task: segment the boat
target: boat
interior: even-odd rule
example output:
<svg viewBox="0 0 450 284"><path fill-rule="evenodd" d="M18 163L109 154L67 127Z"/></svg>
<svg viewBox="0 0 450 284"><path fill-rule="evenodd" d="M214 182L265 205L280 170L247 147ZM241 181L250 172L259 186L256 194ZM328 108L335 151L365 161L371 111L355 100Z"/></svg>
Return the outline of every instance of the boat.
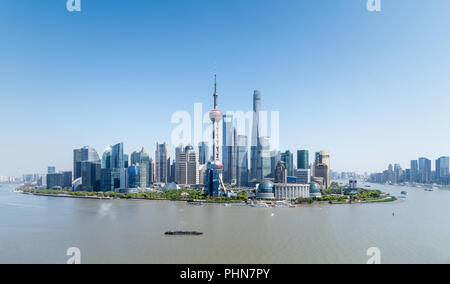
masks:
<svg viewBox="0 0 450 284"><path fill-rule="evenodd" d="M258 203L253 203L249 205L252 207L262 207L266 208L270 206L266 203L262 202L256 202Z"/></svg>
<svg viewBox="0 0 450 284"><path fill-rule="evenodd" d="M406 191L402 191L401 194L403 195L407 195L407 192Z"/></svg>
<svg viewBox="0 0 450 284"><path fill-rule="evenodd" d="M190 205L204 205L204 202L198 201L188 201L187 203Z"/></svg>
<svg viewBox="0 0 450 284"><path fill-rule="evenodd" d="M431 192L432 192L435 190L431 188L427 188L425 189L424 190L424 191Z"/></svg>
<svg viewBox="0 0 450 284"><path fill-rule="evenodd" d="M190 235L198 236L199 235L203 235L203 232L191 231L168 231L164 233L166 234L164 235L179 235L183 236Z"/></svg>

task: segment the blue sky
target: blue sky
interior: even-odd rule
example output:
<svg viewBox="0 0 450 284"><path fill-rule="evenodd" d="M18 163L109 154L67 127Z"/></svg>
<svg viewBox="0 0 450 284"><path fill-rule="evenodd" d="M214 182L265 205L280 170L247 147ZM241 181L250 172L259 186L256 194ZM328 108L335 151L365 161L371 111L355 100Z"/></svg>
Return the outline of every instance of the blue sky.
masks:
<svg viewBox="0 0 450 284"><path fill-rule="evenodd" d="M101 155L105 147L123 140L128 153L143 146L154 156L155 141L169 140L173 128L170 119L173 112L179 110L193 111L194 102L202 102L207 109L212 105L212 77L214 61L217 65L221 110L251 110L253 89L261 90L263 109L280 111L280 150L308 149L312 152L324 149L331 150L332 168L339 171L381 171L391 162L400 162L405 168L411 159L421 156L432 158L449 154L450 58L450 2L446 0L413 1L401 0L382 0L382 13L367 12L365 0L164 0L142 1L118 0L82 0L82 13L68 13L65 0L40 1L24 0L3 0L0 14L0 175L19 175L23 173L45 172L47 165L54 165L60 170L70 170L72 166L72 149L87 145L95 147Z"/></svg>

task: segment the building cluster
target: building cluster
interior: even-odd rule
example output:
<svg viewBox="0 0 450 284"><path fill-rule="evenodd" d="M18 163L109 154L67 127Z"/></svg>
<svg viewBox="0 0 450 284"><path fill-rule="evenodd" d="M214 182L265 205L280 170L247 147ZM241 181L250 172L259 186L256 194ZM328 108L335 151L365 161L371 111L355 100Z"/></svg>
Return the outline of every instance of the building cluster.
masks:
<svg viewBox="0 0 450 284"><path fill-rule="evenodd" d="M181 186L202 189L209 195L216 196L230 193L230 188L257 188L257 195L280 199L292 199L310 196L310 188L326 188L330 186L330 155L328 151L315 152L314 162L309 164L309 150L297 150L297 163L294 165L294 154L290 151L270 151L270 137L261 135L261 118L262 94L258 91L253 92L253 119L251 125L251 139L237 131L234 117L228 114L224 115L219 109L217 87L215 82L214 97L214 107L209 114L213 127L212 152L208 142L201 142L196 150L192 145L178 145L175 149L175 158L171 160L169 143L157 143L154 160L143 148L128 155L124 153L123 142L107 147L100 158L96 150L88 146L73 151L73 172L56 172L55 167L49 167L47 175L31 178L26 180L48 188L62 188L71 187L77 191L107 191L126 192L132 190L143 190L155 187L176 187Z"/></svg>
<svg viewBox="0 0 450 284"><path fill-rule="evenodd" d="M434 183L442 185L450 185L449 157L445 156L436 159L434 170L432 168L432 160L422 157L417 160L412 160L410 163L410 168L404 170L399 164L389 165L387 170L386 170L381 173L377 173L371 174L370 179L371 182L380 183L396 184L403 183L411 183L430 184Z"/></svg>

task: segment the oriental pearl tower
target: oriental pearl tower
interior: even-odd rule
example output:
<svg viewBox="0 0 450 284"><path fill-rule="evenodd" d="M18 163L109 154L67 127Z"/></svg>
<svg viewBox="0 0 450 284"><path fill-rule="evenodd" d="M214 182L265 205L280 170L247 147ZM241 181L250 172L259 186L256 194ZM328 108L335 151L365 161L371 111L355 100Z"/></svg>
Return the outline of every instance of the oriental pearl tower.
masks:
<svg viewBox="0 0 450 284"><path fill-rule="evenodd" d="M217 171L218 170L222 170L223 166L220 160L220 139L219 135L220 131L220 126L219 124L222 118L222 113L218 108L217 100L218 98L216 78L216 73L214 76L214 109L210 111L209 116L213 124L213 162L216 166Z"/></svg>
<svg viewBox="0 0 450 284"><path fill-rule="evenodd" d="M212 160L208 163L204 182L207 193L212 196L219 196L221 190L224 194L227 191L224 184L222 179L222 175L223 165L220 160L220 122L222 118L222 112L218 108L218 102L217 104L218 95L217 91L216 74L214 76L214 108L209 112L209 116L213 125L213 156Z"/></svg>

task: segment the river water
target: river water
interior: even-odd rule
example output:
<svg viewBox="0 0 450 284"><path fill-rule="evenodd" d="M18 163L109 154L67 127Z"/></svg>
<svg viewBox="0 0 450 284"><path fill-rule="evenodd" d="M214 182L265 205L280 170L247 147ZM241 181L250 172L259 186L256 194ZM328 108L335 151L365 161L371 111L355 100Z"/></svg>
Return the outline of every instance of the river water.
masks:
<svg viewBox="0 0 450 284"><path fill-rule="evenodd" d="M12 192L14 185L1 185L0 190L0 263L65 263L70 257L66 255L67 249L74 246L81 250L81 263L239 263L367 263L367 250L372 247L380 248L382 263L450 263L450 191L442 190L427 192L419 188L398 187L372 184L372 187L399 196L403 189L409 193L406 200L393 203L339 205L315 205L296 208L256 208L241 206L205 205L201 206L189 205L183 202L157 201L95 200L31 196ZM203 236L192 237L164 236L166 230L195 230L204 232Z"/></svg>

